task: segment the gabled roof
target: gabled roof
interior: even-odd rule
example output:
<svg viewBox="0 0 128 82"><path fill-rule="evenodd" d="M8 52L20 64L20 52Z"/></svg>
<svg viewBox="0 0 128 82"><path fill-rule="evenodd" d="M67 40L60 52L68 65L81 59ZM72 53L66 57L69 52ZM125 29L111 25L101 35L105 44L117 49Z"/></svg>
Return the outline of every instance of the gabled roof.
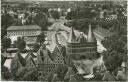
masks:
<svg viewBox="0 0 128 82"><path fill-rule="evenodd" d="M36 68L36 64L35 61L34 61L32 56L30 55L26 61L26 66L28 62L32 61L32 62Z"/></svg>
<svg viewBox="0 0 128 82"><path fill-rule="evenodd" d="M33 57L31 58L35 58L37 57L33 54L34 53L30 51L25 58L26 61L31 55Z"/></svg>
<svg viewBox="0 0 128 82"><path fill-rule="evenodd" d="M41 49L39 49L37 53L37 60L41 60L43 64L44 59L44 55Z"/></svg>
<svg viewBox="0 0 128 82"><path fill-rule="evenodd" d="M41 30L41 27L40 27L36 25L26 25L22 26L11 26L6 29L9 30L29 30L36 29L34 30L38 29Z"/></svg>
<svg viewBox="0 0 128 82"><path fill-rule="evenodd" d="M62 49L63 47L59 45L56 45L56 46L53 52L52 53L53 57L54 55L54 63L57 63L55 62L60 61L60 64L66 64L65 59L64 61L64 56L62 52Z"/></svg>
<svg viewBox="0 0 128 82"><path fill-rule="evenodd" d="M24 65L25 67L26 62L24 58L22 57L20 53L16 53L13 59L13 61L19 61L23 67Z"/></svg>
<svg viewBox="0 0 128 82"><path fill-rule="evenodd" d="M87 40L89 42L96 42L96 39L94 34L91 28L91 25L89 25L89 28Z"/></svg>
<svg viewBox="0 0 128 82"><path fill-rule="evenodd" d="M60 52L60 48L59 50L57 46L56 45L52 53L54 55L58 54Z"/></svg>
<svg viewBox="0 0 128 82"><path fill-rule="evenodd" d="M44 54L44 58L48 57L48 58L52 59L53 56L52 55L50 51L48 50L50 49L46 49L41 52Z"/></svg>

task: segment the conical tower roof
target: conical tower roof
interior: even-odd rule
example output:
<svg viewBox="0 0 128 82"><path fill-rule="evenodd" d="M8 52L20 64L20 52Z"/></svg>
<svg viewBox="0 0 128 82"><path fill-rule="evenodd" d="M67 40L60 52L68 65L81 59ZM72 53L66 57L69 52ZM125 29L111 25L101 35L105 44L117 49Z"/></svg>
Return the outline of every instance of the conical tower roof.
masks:
<svg viewBox="0 0 128 82"><path fill-rule="evenodd" d="M69 38L68 42L75 42L76 40L75 32L74 31L73 27L72 27Z"/></svg>
<svg viewBox="0 0 128 82"><path fill-rule="evenodd" d="M91 25L89 25L89 28L87 40L89 42L96 42L96 39L94 34L91 28Z"/></svg>

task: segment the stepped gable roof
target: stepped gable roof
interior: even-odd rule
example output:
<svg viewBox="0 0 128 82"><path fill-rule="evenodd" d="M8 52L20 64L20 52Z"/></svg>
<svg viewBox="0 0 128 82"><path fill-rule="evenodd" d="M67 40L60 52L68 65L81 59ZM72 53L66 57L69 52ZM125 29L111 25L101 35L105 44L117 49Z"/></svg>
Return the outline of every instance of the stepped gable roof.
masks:
<svg viewBox="0 0 128 82"><path fill-rule="evenodd" d="M36 56L32 53L34 52L29 51L31 52L28 52L27 56L25 58L26 61L31 55L33 57L31 58L36 58Z"/></svg>
<svg viewBox="0 0 128 82"><path fill-rule="evenodd" d="M9 30L35 30L33 29L37 30L36 29L42 30L40 29L42 28L37 25L26 25L22 26L11 26L6 29Z"/></svg>
<svg viewBox="0 0 128 82"><path fill-rule="evenodd" d="M89 28L87 40L89 42L96 42L96 39L94 34L91 28L91 25L89 25Z"/></svg>
<svg viewBox="0 0 128 82"><path fill-rule="evenodd" d="M64 78L65 79L69 79L71 75L74 75L75 73L75 71L71 68L73 67L68 67L67 73L66 74Z"/></svg>
<svg viewBox="0 0 128 82"><path fill-rule="evenodd" d="M71 29L70 35L68 41L69 42L75 42L76 40L75 32L74 31L73 26Z"/></svg>
<svg viewBox="0 0 128 82"><path fill-rule="evenodd" d="M19 61L23 67L24 65L25 67L26 61L23 57L22 57L20 53L18 53L20 52L16 53L13 59L13 61Z"/></svg>

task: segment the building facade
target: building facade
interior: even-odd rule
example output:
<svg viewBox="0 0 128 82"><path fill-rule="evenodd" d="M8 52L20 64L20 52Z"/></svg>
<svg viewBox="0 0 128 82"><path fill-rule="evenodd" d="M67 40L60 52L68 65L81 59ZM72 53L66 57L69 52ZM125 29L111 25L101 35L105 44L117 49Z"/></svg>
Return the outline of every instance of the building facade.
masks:
<svg viewBox="0 0 128 82"><path fill-rule="evenodd" d="M66 48L66 52L68 56L72 59L76 60L87 59L85 58L90 59L96 58L95 57L95 56L97 53L97 42L95 37L91 28L91 25L89 25L89 29L87 38L83 35L85 34L80 34L79 38L78 36L77 38L74 32L73 28L72 28L69 39L67 42Z"/></svg>
<svg viewBox="0 0 128 82"><path fill-rule="evenodd" d="M7 29L7 36L10 37L15 36L13 37L17 36L15 37L20 36L24 37L25 40L27 44L30 44L36 42L36 36L40 34L41 32L41 27L40 27L36 25L26 25L22 26L12 26Z"/></svg>
<svg viewBox="0 0 128 82"><path fill-rule="evenodd" d="M64 63L64 58L61 51L61 47L59 43L58 44L57 36L55 41L57 41L56 44L56 46L53 52L51 54L50 52L46 47L46 46L41 47L38 52L37 55L37 60L38 74L38 79L41 81L47 81L52 80L54 75L56 75L57 78L58 76L58 72L59 74L63 79L65 77L61 75L65 74L63 72L64 66L66 66L65 61ZM59 80L61 80L60 77Z"/></svg>
<svg viewBox="0 0 128 82"><path fill-rule="evenodd" d="M7 36L20 36L18 35L23 36L35 36L41 33L41 27L40 27L36 25L27 25L23 26L12 26L7 29Z"/></svg>

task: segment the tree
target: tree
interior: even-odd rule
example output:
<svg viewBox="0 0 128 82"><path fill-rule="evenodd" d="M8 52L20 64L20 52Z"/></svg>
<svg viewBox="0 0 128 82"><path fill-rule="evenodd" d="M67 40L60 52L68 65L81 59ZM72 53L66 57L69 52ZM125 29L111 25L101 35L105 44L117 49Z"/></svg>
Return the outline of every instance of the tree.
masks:
<svg viewBox="0 0 128 82"><path fill-rule="evenodd" d="M5 14L1 16L1 26L5 26L6 28L5 29L7 29L7 27L8 27L13 24L13 17L9 14L6 13L6 10L5 13Z"/></svg>
<svg viewBox="0 0 128 82"><path fill-rule="evenodd" d="M108 49L106 50L108 51L106 51L102 53L103 55L103 59L105 62L106 68L111 72L112 72L118 68L121 64L123 60L126 55L126 49L124 48L126 44L126 43L121 40L120 36L114 35L116 36L112 35L114 36L111 36L107 39L103 41L102 42L103 46Z"/></svg>
<svg viewBox="0 0 128 82"><path fill-rule="evenodd" d="M8 68L4 66L2 66L1 69L1 76L3 77L0 77L4 80L10 80L12 78L11 75L11 74Z"/></svg>
<svg viewBox="0 0 128 82"><path fill-rule="evenodd" d="M7 34L7 29L6 31L5 26L1 26L1 39L3 39Z"/></svg>
<svg viewBox="0 0 128 82"><path fill-rule="evenodd" d="M95 29L96 25L95 27L96 24L91 22L94 22L89 20L91 19L85 18L83 19L75 19L71 21L67 22L67 24L66 25L70 27L74 27L74 29L79 30L86 33L89 31L87 30L90 23L91 23L93 29Z"/></svg>
<svg viewBox="0 0 128 82"><path fill-rule="evenodd" d="M7 50L7 47L8 49L11 45L11 39L6 37L5 36L2 40L2 43L3 49Z"/></svg>
<svg viewBox="0 0 128 82"><path fill-rule="evenodd" d="M55 20L60 18L59 12L55 10L54 9L51 13L52 16Z"/></svg>
<svg viewBox="0 0 128 82"><path fill-rule="evenodd" d="M92 8L87 7L87 8L82 9L77 12L77 16L75 16L79 19L83 18L87 18L92 19L92 18L97 16L97 15L96 11Z"/></svg>
<svg viewBox="0 0 128 82"><path fill-rule="evenodd" d="M47 17L45 13L38 13L34 18L35 25L36 24L40 26L42 31L46 31L47 29L48 23L47 25L48 21Z"/></svg>
<svg viewBox="0 0 128 82"><path fill-rule="evenodd" d="M65 19L70 20L74 19L76 16L76 11L70 11L72 12L68 12L65 18Z"/></svg>
<svg viewBox="0 0 128 82"><path fill-rule="evenodd" d="M26 47L26 43L23 38L19 37L18 36L17 43L17 48L21 51L25 49Z"/></svg>
<svg viewBox="0 0 128 82"><path fill-rule="evenodd" d="M44 43L46 35L43 33L42 33L38 35L37 38L37 42L41 43L40 44L40 46L43 42Z"/></svg>

